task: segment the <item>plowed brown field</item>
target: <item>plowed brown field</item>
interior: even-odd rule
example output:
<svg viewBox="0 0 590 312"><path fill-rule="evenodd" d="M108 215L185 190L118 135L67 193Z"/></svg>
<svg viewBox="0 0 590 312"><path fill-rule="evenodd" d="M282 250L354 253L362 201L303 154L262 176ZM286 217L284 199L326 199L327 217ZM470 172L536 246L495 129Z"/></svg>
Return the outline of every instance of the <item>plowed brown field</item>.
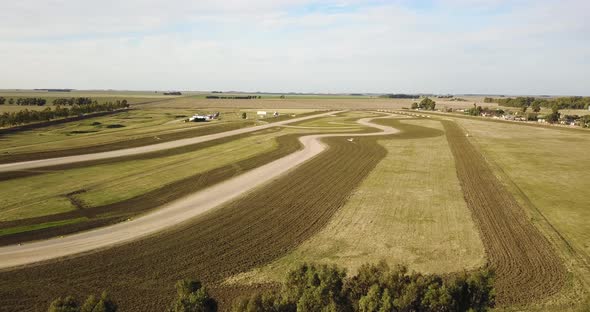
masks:
<svg viewBox="0 0 590 312"><path fill-rule="evenodd" d="M227 277L265 264L285 254L319 231L346 200L351 192L385 155L387 151L376 142L385 137L359 137L352 143L342 137L324 139L330 148L287 175L237 201L202 216L181 227L147 239L76 258L0 273L0 310L21 311L45 310L53 298L71 293L80 296L105 289L109 290L123 311L162 311L174 294L173 285L176 280L189 277L199 278L210 285L214 285ZM213 291L220 298L227 298L237 291L218 288Z"/></svg>
<svg viewBox="0 0 590 312"><path fill-rule="evenodd" d="M497 304L501 306L528 303L545 298L560 291L565 282L566 270L560 258L548 241L529 221L524 211L489 168L485 159L469 141L458 125L451 121L443 121L448 141L455 159L457 172L466 202L480 231L490 266L496 271L496 282Z"/></svg>

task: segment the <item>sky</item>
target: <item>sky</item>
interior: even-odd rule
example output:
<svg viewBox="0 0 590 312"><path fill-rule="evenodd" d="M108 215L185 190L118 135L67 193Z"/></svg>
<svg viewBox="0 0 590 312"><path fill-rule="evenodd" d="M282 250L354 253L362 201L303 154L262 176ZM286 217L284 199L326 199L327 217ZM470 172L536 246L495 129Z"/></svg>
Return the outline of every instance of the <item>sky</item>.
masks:
<svg viewBox="0 0 590 312"><path fill-rule="evenodd" d="M389 1L235 0L24 0L15 1L0 0L0 89L53 88L139 90L200 90L339 93L397 93L575 95L590 95L590 0L393 0Z"/></svg>

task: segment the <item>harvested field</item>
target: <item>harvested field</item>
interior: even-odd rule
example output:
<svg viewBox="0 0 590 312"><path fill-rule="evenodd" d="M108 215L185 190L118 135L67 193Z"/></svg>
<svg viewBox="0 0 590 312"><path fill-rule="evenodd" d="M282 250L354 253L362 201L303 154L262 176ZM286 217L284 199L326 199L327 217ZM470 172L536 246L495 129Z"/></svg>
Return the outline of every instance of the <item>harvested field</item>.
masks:
<svg viewBox="0 0 590 312"><path fill-rule="evenodd" d="M150 238L96 253L58 262L1 273L0 277L4 282L0 287L0 308L9 306L11 310L45 310L50 299L72 292L79 295L106 289L110 291L124 311L162 310L174 294L173 285L177 279L189 277L198 278L209 284L214 284L231 275L263 265L286 253L320 230L347 199L350 193L386 154L385 150L377 143L377 137L358 137L353 145L344 138L331 138L323 140L330 146L328 150L304 164L288 175L277 179L262 189L255 191L235 202L201 216L182 227ZM221 298L223 308L225 291L218 287L213 293ZM235 294L235 290L229 290L227 294Z"/></svg>
<svg viewBox="0 0 590 312"><path fill-rule="evenodd" d="M525 304L544 299L559 292L563 286L566 278L566 269L550 243L527 218L525 212L492 172L485 159L471 144L461 129L454 122L444 120L443 124L447 134L447 138L455 159L457 171L466 202L479 229L490 266L496 270L496 282L497 304L503 306Z"/></svg>

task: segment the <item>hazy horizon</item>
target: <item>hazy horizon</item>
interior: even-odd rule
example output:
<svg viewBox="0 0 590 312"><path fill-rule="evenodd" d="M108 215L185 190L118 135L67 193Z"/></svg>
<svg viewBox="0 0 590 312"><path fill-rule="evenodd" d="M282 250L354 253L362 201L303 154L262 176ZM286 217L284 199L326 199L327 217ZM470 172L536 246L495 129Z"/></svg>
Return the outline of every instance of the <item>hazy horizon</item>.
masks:
<svg viewBox="0 0 590 312"><path fill-rule="evenodd" d="M3 62L0 89L69 88L83 90L208 90L285 93L399 93L537 95L589 95L590 63L587 57L590 53L590 21L586 18L590 2L581 0L552 1L456 0L410 1L315 1L309 0L197 1L178 0L160 1L85 1L63 0L51 3L25 0L0 4L0 52Z"/></svg>

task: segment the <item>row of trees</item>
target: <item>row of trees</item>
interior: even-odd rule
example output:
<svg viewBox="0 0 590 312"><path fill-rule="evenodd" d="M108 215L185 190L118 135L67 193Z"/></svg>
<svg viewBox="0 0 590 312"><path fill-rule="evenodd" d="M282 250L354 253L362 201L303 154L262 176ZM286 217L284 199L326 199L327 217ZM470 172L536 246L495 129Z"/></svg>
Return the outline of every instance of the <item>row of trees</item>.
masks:
<svg viewBox="0 0 590 312"><path fill-rule="evenodd" d="M43 106L47 104L47 100L44 98L18 98L14 99L12 98L8 99L4 97L0 97L0 105L8 104L11 105L36 106ZM88 97L79 97L75 98L55 98L52 102L53 105L67 105L71 106L76 105L81 106L94 104L98 104L98 101ZM119 100L113 103L126 105L129 102L125 99Z"/></svg>
<svg viewBox="0 0 590 312"><path fill-rule="evenodd" d="M8 99L3 97L0 97L0 105L3 105L7 103L10 105L28 105L39 106L43 106L47 103L46 99L42 98L17 98L16 100L12 98Z"/></svg>
<svg viewBox="0 0 590 312"><path fill-rule="evenodd" d="M384 261L376 265L362 265L356 275L348 277L346 271L335 266L303 264L289 272L281 290L255 294L236 300L232 307L233 312L311 312L322 311L361 312L436 311L440 312L453 311L485 311L494 306L493 274L486 270L443 277L436 275L425 275L409 271L405 266L389 267ZM176 282L177 295L166 311L173 312L217 312L218 306L216 300L209 296L206 288L199 281L187 279ZM113 312L117 311L117 305L104 293L99 299L91 295L81 306L74 297L58 298L50 304L49 312L88 312L92 311Z"/></svg>
<svg viewBox="0 0 590 312"><path fill-rule="evenodd" d="M21 125L34 122L47 121L58 118L62 118L97 112L101 112L112 111L129 107L128 103L123 104L120 100L118 103L109 102L102 104L90 104L81 106L77 105L69 107L56 106L52 108L48 107L39 111L26 109L16 112L5 112L0 115L0 127L5 127Z"/></svg>
<svg viewBox="0 0 590 312"><path fill-rule="evenodd" d="M425 98L419 103L413 103L411 107L412 109L416 109L429 110L434 111L437 103L429 98Z"/></svg>
<svg viewBox="0 0 590 312"><path fill-rule="evenodd" d="M213 312L217 311L217 302L209 296L207 290L200 282L195 280L186 279L176 282L177 297L171 303L169 307L166 311L171 312ZM89 296L83 304L80 304L75 297L71 296L54 300L50 305L49 312L116 312L118 308L117 304L111 300L106 292L103 292L99 299L93 295Z"/></svg>
<svg viewBox="0 0 590 312"><path fill-rule="evenodd" d="M472 108L465 110L465 113L472 116L479 116L483 114L490 116L501 116L505 114L505 111L501 109L491 109L488 107L484 107L478 106L474 103Z"/></svg>
<svg viewBox="0 0 590 312"><path fill-rule="evenodd" d="M72 296L68 296L64 298L59 298L55 300L51 303L48 311L51 312L116 312L118 308L115 302L111 300L106 292L103 292L100 298L98 298L91 294L84 302L85 303L80 304L76 298Z"/></svg>
<svg viewBox="0 0 590 312"><path fill-rule="evenodd" d="M555 106L558 109L588 109L590 106L590 97L581 97L562 97L551 99L546 99L531 97L503 98L494 98L486 97L483 102L490 103L498 103L499 105L511 107L529 107L538 112L541 107L551 108Z"/></svg>
<svg viewBox="0 0 590 312"><path fill-rule="evenodd" d="M445 278L435 275L425 275L418 273L409 273L407 267L397 266L392 269L383 262L376 265L363 265L356 276L347 277L346 271L334 266L318 265L303 265L290 272L280 292L271 292L255 294L248 298L244 298L236 302L231 309L236 312L265 311L348 311L374 312L403 311L485 311L494 305L493 276L489 271L482 271Z"/></svg>
<svg viewBox="0 0 590 312"><path fill-rule="evenodd" d="M379 96L382 98L386 98L403 99L416 99L420 97L419 95L405 94L387 94Z"/></svg>

